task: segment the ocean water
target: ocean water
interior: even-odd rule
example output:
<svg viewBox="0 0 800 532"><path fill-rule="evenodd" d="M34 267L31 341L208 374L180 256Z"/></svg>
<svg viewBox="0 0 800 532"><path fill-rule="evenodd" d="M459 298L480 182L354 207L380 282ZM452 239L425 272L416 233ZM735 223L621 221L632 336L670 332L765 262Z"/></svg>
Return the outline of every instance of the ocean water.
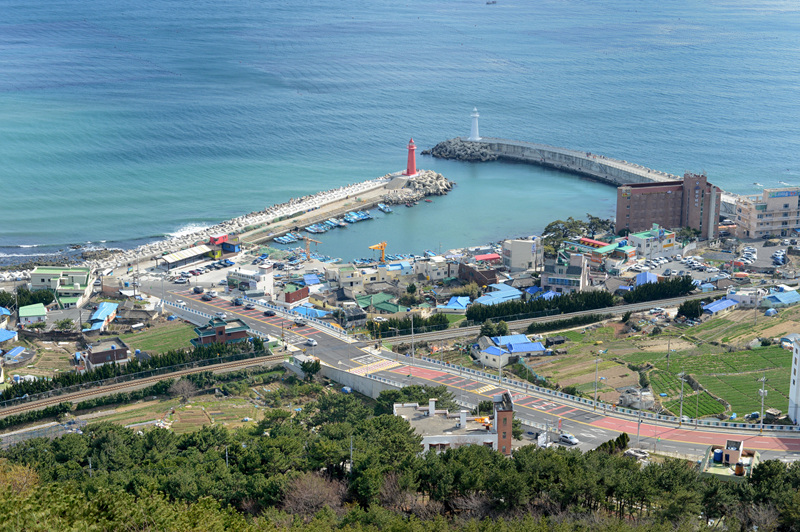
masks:
<svg viewBox="0 0 800 532"><path fill-rule="evenodd" d="M0 264L81 244L128 247L167 235L205 226L305 194L383 175L404 168L408 138L413 137L420 149L469 132L471 108L479 107L482 135L538 142L594 152L674 173L705 171L712 182L734 193L756 193L762 185L800 184L800 38L800 7L796 2L579 0L500 0L493 6L482 0L392 1L382 0L262 2L243 0L116 0L31 2L0 0ZM346 259L367 254L366 246L385 239L396 253L455 247L539 232L550 220L571 216L614 216L615 189L544 169L504 163L471 164L420 157L417 166L438 171L459 184L449 196L355 227L322 235L320 250Z"/></svg>

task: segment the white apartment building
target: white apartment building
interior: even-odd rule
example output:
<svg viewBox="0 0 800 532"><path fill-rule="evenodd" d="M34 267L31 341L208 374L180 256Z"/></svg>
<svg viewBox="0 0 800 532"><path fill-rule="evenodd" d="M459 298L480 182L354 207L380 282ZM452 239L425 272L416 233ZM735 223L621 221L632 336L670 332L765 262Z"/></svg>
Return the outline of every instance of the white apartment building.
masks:
<svg viewBox="0 0 800 532"><path fill-rule="evenodd" d="M265 264L258 267L258 271L246 270L228 270L227 275L228 290L244 287L248 291L263 291L264 295L271 297L274 293L274 273L272 264Z"/></svg>
<svg viewBox="0 0 800 532"><path fill-rule="evenodd" d="M414 263L415 272L424 276L428 280L433 281L442 280L448 277L457 275L457 265L454 267L452 275L450 269L450 265L444 257L440 256L434 256L429 258L418 261Z"/></svg>
<svg viewBox="0 0 800 532"><path fill-rule="evenodd" d="M518 272L536 268L542 265L542 253L543 249L539 238L534 235L524 239L510 239L502 242L502 257L503 265L508 268L510 272Z"/></svg>
<svg viewBox="0 0 800 532"><path fill-rule="evenodd" d="M741 238L760 238L765 235L782 236L790 236L800 232L800 187L766 188L761 195L739 196L736 201L737 236Z"/></svg>

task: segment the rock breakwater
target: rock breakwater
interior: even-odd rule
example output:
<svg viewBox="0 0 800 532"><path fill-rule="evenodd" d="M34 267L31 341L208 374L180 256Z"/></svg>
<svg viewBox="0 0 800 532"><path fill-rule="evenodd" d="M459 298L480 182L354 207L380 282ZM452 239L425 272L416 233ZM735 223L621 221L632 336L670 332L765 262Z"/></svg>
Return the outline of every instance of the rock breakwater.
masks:
<svg viewBox="0 0 800 532"><path fill-rule="evenodd" d="M478 161L484 162L497 160L498 156L490 151L485 145L474 142L465 141L460 138L453 138L439 143L431 149L422 151L421 155L431 155L438 158L450 159L473 162Z"/></svg>
<svg viewBox="0 0 800 532"><path fill-rule="evenodd" d="M436 195L445 195L451 190L456 183L445 178L443 175L430 170L420 170L416 176L410 177L404 187L396 190L391 190L386 194L382 196L383 203L390 204L402 204L420 200L427 196Z"/></svg>

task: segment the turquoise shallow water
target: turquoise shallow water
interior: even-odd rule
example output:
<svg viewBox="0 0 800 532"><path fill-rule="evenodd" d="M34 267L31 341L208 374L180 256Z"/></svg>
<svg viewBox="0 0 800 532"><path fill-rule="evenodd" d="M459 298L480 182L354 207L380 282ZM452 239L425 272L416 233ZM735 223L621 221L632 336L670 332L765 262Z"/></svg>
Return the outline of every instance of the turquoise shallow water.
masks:
<svg viewBox="0 0 800 532"><path fill-rule="evenodd" d="M542 1L409 1L293 2L122 0L55 0L45 4L0 0L0 48L3 52L0 76L0 261L10 261L88 241L123 247L195 226L205 226L294 197L399 170L405 166L405 144L412 135L421 149L453 136L468 134L470 109L480 108L482 134L592 151L675 173L706 170L711 181L732 192L757 192L754 181L769 186L800 183L799 149L800 11L795 2ZM363 246L385 239L395 251L447 248L540 231L548 221L562 216L613 215L614 189L541 169L499 163L467 164L421 158L418 166L433 169L460 183L452 195L413 209L400 209L387 219L324 235L321 251L345 258L363 255Z"/></svg>

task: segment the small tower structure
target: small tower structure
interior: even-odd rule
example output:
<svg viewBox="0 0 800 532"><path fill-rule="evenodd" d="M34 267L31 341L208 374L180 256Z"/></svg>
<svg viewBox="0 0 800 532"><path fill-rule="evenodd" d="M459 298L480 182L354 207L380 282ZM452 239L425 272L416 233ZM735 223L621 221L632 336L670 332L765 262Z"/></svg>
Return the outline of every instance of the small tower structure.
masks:
<svg viewBox="0 0 800 532"><path fill-rule="evenodd" d="M513 405L512 397L510 391L493 396L494 416L494 428L497 435L497 450L507 456L511 454L512 448Z"/></svg>
<svg viewBox="0 0 800 532"><path fill-rule="evenodd" d="M471 114L471 131L470 136L467 140L474 141L479 141L482 139L479 135L479 126L478 124L479 114L476 107Z"/></svg>
<svg viewBox="0 0 800 532"><path fill-rule="evenodd" d="M417 175L417 172L415 158L415 153L416 147L413 138L411 138L408 145L408 155L407 168L403 175L409 176L413 176Z"/></svg>

